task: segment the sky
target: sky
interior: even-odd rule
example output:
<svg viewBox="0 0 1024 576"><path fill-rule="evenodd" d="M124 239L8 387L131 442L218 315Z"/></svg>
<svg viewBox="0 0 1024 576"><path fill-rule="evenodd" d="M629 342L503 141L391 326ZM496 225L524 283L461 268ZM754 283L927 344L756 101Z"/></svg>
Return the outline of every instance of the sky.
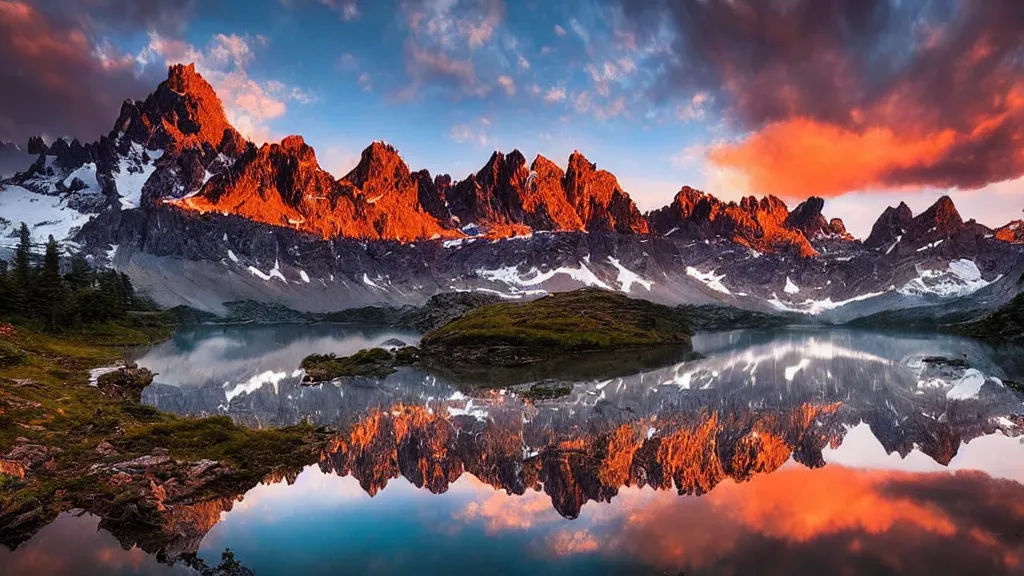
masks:
<svg viewBox="0 0 1024 576"><path fill-rule="evenodd" d="M340 178L354 166L363 147L379 139L395 145L410 167L462 178L480 169L494 150L541 154L564 166L574 149L614 174L643 211L666 205L684 184L731 201L747 195L776 194L792 206L811 195L826 197L825 216L843 218L851 232L863 238L883 208L904 201L919 213L945 193L951 195L963 215L994 227L1023 216L1024 183L1024 1L1003 0L246 0L0 0L0 139L24 144L35 133L92 140L109 132L124 98L142 99L165 77L167 64L192 61L218 92L235 127L258 144L299 133L313 146L323 167Z"/></svg>

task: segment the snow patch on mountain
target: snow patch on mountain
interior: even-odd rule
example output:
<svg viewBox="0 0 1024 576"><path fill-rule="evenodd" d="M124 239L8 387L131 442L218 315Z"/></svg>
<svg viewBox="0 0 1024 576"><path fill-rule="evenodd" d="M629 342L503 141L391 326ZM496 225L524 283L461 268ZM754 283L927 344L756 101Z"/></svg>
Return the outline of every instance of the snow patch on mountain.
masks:
<svg viewBox="0 0 1024 576"><path fill-rule="evenodd" d="M618 282L620 286L620 290L625 293L630 293L633 284L638 284L642 286L649 292L654 282L645 279L621 264L619 260L609 255L608 260L618 271Z"/></svg>
<svg viewBox="0 0 1024 576"><path fill-rule="evenodd" d="M564 266L553 270L542 272L536 267L532 267L523 277L516 266L508 266L495 269L477 269L476 274L481 278L494 282L501 282L507 285L523 287L538 286L560 274L565 275L583 285L611 290L609 286L601 280L581 261L578 269Z"/></svg>
<svg viewBox="0 0 1024 576"><path fill-rule="evenodd" d="M900 294L912 296L936 296L940 298L954 298L969 295L992 283L984 280L977 265L973 260L965 259L959 259L950 262L946 270L924 269L918 268L918 277L911 280L898 290Z"/></svg>
<svg viewBox="0 0 1024 576"><path fill-rule="evenodd" d="M163 151L146 150L142 145L133 142L132 147L128 154L121 159L118 171L115 176L115 185L120 197L121 207L126 208L136 208L140 206L143 187L155 170L155 161L163 155Z"/></svg>
<svg viewBox="0 0 1024 576"><path fill-rule="evenodd" d="M80 213L67 205L67 198L38 194L19 186L9 185L0 188L0 246L13 247L18 243L17 234L21 221L28 225L32 242L38 244L44 244L50 235L59 241L67 241L86 223L92 219L93 215Z"/></svg>
<svg viewBox="0 0 1024 576"><path fill-rule="evenodd" d="M363 276L363 283L368 286L384 291L387 289L377 284L369 278L368 274L364 273Z"/></svg>
<svg viewBox="0 0 1024 576"><path fill-rule="evenodd" d="M248 266L248 271L253 275L265 281L270 281L274 278L277 278L286 284L288 283L280 269L279 265L279 261L275 260L275 265L271 270L265 273L253 266Z"/></svg>
<svg viewBox="0 0 1024 576"><path fill-rule="evenodd" d="M100 191L101 187L98 182L96 174L96 164L91 162L84 164L66 177L63 181L65 187L70 188L76 178L82 182L88 190Z"/></svg>
<svg viewBox="0 0 1024 576"><path fill-rule="evenodd" d="M800 288L787 276L786 279L786 283L784 288L784 292L788 294L796 294L800 292Z"/></svg>
<svg viewBox="0 0 1024 576"><path fill-rule="evenodd" d="M811 315L819 315L826 311L832 310L854 302L870 299L884 294L884 292L874 292L860 295L844 300L836 302L829 297L824 299L808 299L800 303L782 302L774 292L768 303L778 310L785 312L793 312Z"/></svg>
<svg viewBox="0 0 1024 576"><path fill-rule="evenodd" d="M700 281L711 289L722 293L731 295L731 291L721 282L727 275L714 276L714 270L704 273L689 265L686 269L687 275Z"/></svg>
<svg viewBox="0 0 1024 576"><path fill-rule="evenodd" d="M959 400L977 398L980 390L986 381L986 376L978 370L973 368L966 370L962 377L956 381L951 389L947 391L946 396L949 399Z"/></svg>

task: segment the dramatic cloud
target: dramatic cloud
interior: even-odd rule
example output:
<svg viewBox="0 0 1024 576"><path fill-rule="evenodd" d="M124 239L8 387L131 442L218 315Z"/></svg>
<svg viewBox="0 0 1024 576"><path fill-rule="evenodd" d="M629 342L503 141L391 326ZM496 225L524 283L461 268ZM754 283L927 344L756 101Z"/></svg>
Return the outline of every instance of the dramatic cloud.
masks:
<svg viewBox="0 0 1024 576"><path fill-rule="evenodd" d="M152 78L139 78L134 61L108 45L93 43L86 29L54 21L31 5L23 2L0 2L0 60L4 63L0 70L0 139L11 140L23 145L30 136L44 134L75 137L85 140L92 140L107 132L116 118L122 101L127 97L143 97L155 84Z"/></svg>
<svg viewBox="0 0 1024 576"><path fill-rule="evenodd" d="M708 157L720 166L744 172L753 191L794 196L836 195L855 190L930 187L973 189L1024 175L1024 3L1013 0L970 1L940 0L838 0L710 1L640 0L620 3L633 32L651 34L668 24L673 36L667 53L651 55L648 65L664 72L650 92L654 98L677 100L682 119L697 118L706 103L713 103L745 137L712 151Z"/></svg>
<svg viewBox="0 0 1024 576"><path fill-rule="evenodd" d="M476 74L474 66L471 60L452 57L442 51L425 48L409 41L406 46L406 66L407 72L414 83L414 87L426 87L439 85L446 86L455 86L460 94L466 96L480 96L489 93L489 87L481 83Z"/></svg>
<svg viewBox="0 0 1024 576"><path fill-rule="evenodd" d="M585 530L553 533L547 545L553 555L605 553L625 561L629 559L653 572L747 574L828 574L881 572L922 576L937 573L1010 573L1020 569L1024 554L1020 531L1024 508L1005 504L1019 501L1024 489L1017 481L996 480L980 472L907 473L890 471L868 471L832 466L821 469L787 468L742 484L726 481L701 498L684 498L674 494L624 490L613 503L618 504ZM591 546L591 539L602 543L599 547Z"/></svg>

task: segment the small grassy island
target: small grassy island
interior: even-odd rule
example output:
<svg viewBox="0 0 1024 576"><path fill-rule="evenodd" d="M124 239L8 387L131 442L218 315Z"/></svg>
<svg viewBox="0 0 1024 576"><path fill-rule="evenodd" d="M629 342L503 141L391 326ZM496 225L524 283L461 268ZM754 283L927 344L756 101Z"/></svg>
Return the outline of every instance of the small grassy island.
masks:
<svg viewBox="0 0 1024 576"><path fill-rule="evenodd" d="M692 357L691 330L686 314L680 310L598 289L585 289L572 292L554 294L528 302L502 302L478 307L425 334L419 347L405 347L390 351L379 348L360 351L350 357L313 354L302 361L307 383L317 383L343 377L384 377L403 365L411 365L452 378L485 386L509 385L546 379L612 377Z"/></svg>
<svg viewBox="0 0 1024 576"><path fill-rule="evenodd" d="M396 371L398 365L410 364L419 358L417 351L414 347L405 346L392 351L382 348L375 348L362 350L348 357L338 357L333 354L315 354L305 357L301 363L301 367L305 372L304 383L319 383L345 377L383 378Z"/></svg>
<svg viewBox="0 0 1024 576"><path fill-rule="evenodd" d="M691 348L692 331L684 316L672 308L598 289L584 289L577 291L550 295L527 303L507 302L479 307L427 334L422 338L421 349L424 357L450 362L471 363L494 366L514 366L590 352L606 352L657 347Z"/></svg>

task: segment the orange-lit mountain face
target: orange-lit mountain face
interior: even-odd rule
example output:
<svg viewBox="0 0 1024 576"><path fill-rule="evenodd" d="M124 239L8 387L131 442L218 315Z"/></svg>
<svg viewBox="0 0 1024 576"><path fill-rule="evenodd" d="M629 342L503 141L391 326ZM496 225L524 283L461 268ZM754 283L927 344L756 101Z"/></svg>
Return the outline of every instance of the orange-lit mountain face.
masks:
<svg viewBox="0 0 1024 576"><path fill-rule="evenodd" d="M995 238L1004 241L1014 243L1024 243L1024 220L1017 220L1009 223L1004 226L999 228L994 232Z"/></svg>
<svg viewBox="0 0 1024 576"><path fill-rule="evenodd" d="M643 216L612 173L600 169L577 151L569 157L566 170L540 155L530 165L518 149L506 155L496 151L479 171L458 182L443 174L433 178L426 170L412 172L392 146L377 142L364 149L358 166L338 180L320 167L313 150L299 135L258 147L244 141L225 119L222 104L210 85L190 66L171 66L169 76L145 102L126 102L112 135L170 153L161 166L177 165L169 176L183 179L176 193L153 196L153 201L196 212L235 215L258 222L307 232L326 238L411 241L464 235L464 231L498 237L528 234L533 231L581 231L632 234L663 233L682 227L700 237L723 236L765 252L791 252L805 257L817 255L808 240L824 236L848 238L840 221L826 222L821 215L822 202L814 198L791 213L778 197L729 203L685 187L670 206Z"/></svg>
<svg viewBox="0 0 1024 576"><path fill-rule="evenodd" d="M782 200L774 196L761 198L747 197L738 202L725 203L711 195L689 187L683 187L677 194L670 205L647 214L653 232L664 235L677 234L703 239L724 237L762 252L779 253L792 253L806 258L818 255L809 240L830 237L846 240L850 239L841 220L826 221L821 213L824 202L821 198L812 197L790 212Z"/></svg>
<svg viewBox="0 0 1024 576"><path fill-rule="evenodd" d="M807 456L842 440L831 427L825 425L839 404L803 405L792 411L730 414L704 413L658 425L666 428L652 438L647 432L650 422L625 423L602 432L568 438L553 438L536 456L523 457L523 425L519 422L460 422L417 406L399 406L372 412L330 442L321 455L321 470L355 477L372 497L399 476L434 493L442 493L465 472L488 484L514 494L544 490L561 516L576 518L586 501L610 501L623 486L648 486L661 490L675 489L681 494L705 494L727 478L742 483L754 475L775 471L792 456L810 466L818 465L816 458Z"/></svg>
<svg viewBox="0 0 1024 576"><path fill-rule="evenodd" d="M358 166L342 180L336 180L319 166L312 148L299 136L289 136L279 144L265 144L258 149L251 147L231 168L210 179L197 194L166 202L188 210L238 215L251 220L313 233L325 238L340 237L407 241L456 235L420 204L420 181L412 175L392 147L375 143L365 150Z"/></svg>

